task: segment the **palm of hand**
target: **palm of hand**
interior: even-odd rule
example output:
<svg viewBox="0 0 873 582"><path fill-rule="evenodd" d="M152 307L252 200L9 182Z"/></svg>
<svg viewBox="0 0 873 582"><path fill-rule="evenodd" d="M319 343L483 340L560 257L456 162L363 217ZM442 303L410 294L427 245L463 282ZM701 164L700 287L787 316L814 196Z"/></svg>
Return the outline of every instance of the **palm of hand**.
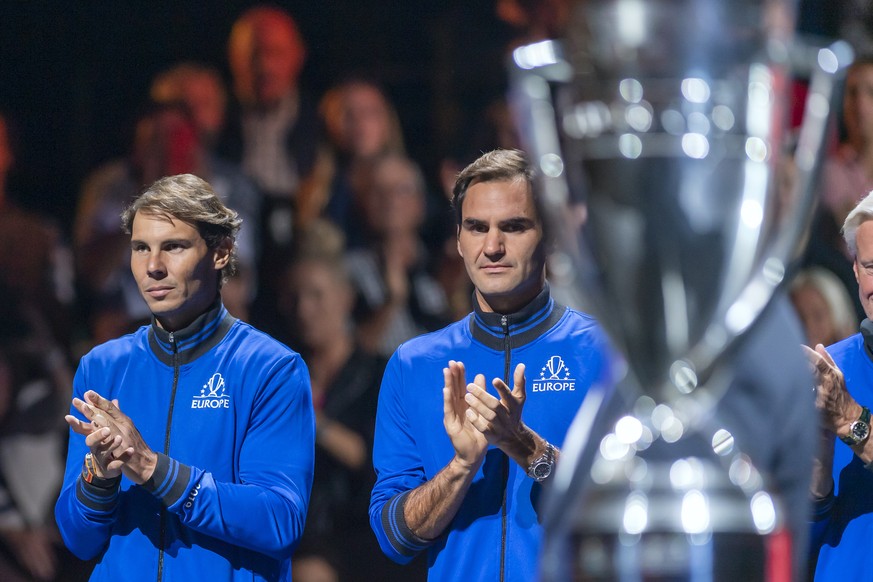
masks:
<svg viewBox="0 0 873 582"><path fill-rule="evenodd" d="M453 402L452 414L445 417L444 422L445 428L459 457L471 464L477 462L487 448L488 442L485 435L473 426L466 415L468 406L462 397L460 400Z"/></svg>
<svg viewBox="0 0 873 582"><path fill-rule="evenodd" d="M468 417L469 407L465 400L466 391L464 363L450 361L448 367L444 369L444 426L459 459L469 465L481 462L488 444L485 435L472 424Z"/></svg>

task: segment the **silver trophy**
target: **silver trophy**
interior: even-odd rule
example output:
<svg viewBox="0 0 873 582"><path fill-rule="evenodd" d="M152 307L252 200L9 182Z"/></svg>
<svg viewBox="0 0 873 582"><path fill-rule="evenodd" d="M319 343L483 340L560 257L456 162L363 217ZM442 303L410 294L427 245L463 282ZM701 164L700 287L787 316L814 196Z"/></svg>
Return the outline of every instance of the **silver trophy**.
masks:
<svg viewBox="0 0 873 582"><path fill-rule="evenodd" d="M628 369L620 384L627 412L602 429L594 427L598 394L589 396L570 432L545 511L546 540L543 570L545 580L719 579L717 569L735 558L753 565L742 579L761 579L774 569L771 539L780 532L780 503L767 492L765 480L712 416L714 405L728 384L730 371L718 365L723 354L756 320L783 279L809 221L814 200L812 187L826 132L835 81L852 57L846 44L816 49L793 41L793 2L778 0L588 0L575 3L564 40L529 44L514 51L512 100L526 148L537 167L544 211L559 245L550 265L552 281L594 311L626 358ZM789 127L790 80L799 70L811 79L802 126L796 136Z"/></svg>

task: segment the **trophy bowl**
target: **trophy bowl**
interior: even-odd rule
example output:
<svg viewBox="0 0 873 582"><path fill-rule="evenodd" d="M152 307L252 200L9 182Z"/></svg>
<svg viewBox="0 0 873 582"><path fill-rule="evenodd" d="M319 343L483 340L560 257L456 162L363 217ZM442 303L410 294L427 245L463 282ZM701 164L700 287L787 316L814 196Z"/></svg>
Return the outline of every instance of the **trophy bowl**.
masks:
<svg viewBox="0 0 873 582"><path fill-rule="evenodd" d="M813 182L824 141L836 78L852 58L845 44L820 49L800 45L793 39L793 3L785 0L589 0L574 3L563 41L546 41L520 47L513 54L512 102L524 144L538 172L544 213L558 244L550 263L550 279L597 315L627 363L627 374L618 380L627 415L616 411L612 419L640 426L636 440L624 443L617 424L594 429L596 397L585 403L569 436L551 494L553 512L546 512L547 546L551 532L562 531L564 544L572 538L573 567L552 579L613 579L629 574L618 565L644 575L672 577L644 559L660 546L680 553L685 577L700 561L694 548L749 557L757 550L762 564L768 563L762 537L779 531L778 506L747 459L731 445L710 413L731 377L718 363L729 347L755 322L788 272L814 207ZM811 79L802 125L796 134L789 125L791 77L799 72ZM699 531L681 519L699 493L707 524ZM642 514L645 526L637 532L627 521L628 512ZM639 479L633 476L641 463L647 468ZM725 560L703 561L717 569ZM600 547L605 561L594 559ZM623 445L609 449L610 439Z"/></svg>

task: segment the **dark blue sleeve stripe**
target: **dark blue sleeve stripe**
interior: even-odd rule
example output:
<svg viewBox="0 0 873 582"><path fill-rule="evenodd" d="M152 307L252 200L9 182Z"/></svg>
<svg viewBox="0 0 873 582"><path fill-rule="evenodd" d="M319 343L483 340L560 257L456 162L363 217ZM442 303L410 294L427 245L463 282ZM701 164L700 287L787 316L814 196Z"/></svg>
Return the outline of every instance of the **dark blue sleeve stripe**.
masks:
<svg viewBox="0 0 873 582"><path fill-rule="evenodd" d="M190 467L159 453L157 463L153 474L150 479L141 486L160 499L165 507L170 507L180 499L188 486L191 472Z"/></svg>
<svg viewBox="0 0 873 582"><path fill-rule="evenodd" d="M107 513L111 512L115 508L118 497L118 486L111 488L107 488L97 487L84 481L81 476L77 479L76 494L77 500L90 509L100 512Z"/></svg>
<svg viewBox="0 0 873 582"><path fill-rule="evenodd" d="M157 462L153 473L151 477L143 486L153 494L158 497L162 497L166 490L170 486L171 470L171 466L172 460L164 454L158 454Z"/></svg>
<svg viewBox="0 0 873 582"><path fill-rule="evenodd" d="M407 557L411 557L431 545L432 541L425 540L415 535L406 524L404 514L404 507L409 491L394 495L383 507L381 517L382 526L393 548L400 554Z"/></svg>
<svg viewBox="0 0 873 582"><path fill-rule="evenodd" d="M162 497L167 494L167 493L172 486L175 480L178 476L178 463L172 459L169 459L169 465L167 470L167 474L160 485L154 493L157 497Z"/></svg>

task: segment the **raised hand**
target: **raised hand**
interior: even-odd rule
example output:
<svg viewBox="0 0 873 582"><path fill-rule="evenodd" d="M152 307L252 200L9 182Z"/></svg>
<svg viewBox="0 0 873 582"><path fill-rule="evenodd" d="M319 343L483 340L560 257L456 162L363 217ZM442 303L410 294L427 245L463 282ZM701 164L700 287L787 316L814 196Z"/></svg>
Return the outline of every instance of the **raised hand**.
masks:
<svg viewBox="0 0 873 582"><path fill-rule="evenodd" d="M84 422L72 415L66 415L65 420L75 433L85 436L85 443L91 450L91 454L96 466L98 477L113 478L121 474L124 461L133 451L118 431L114 431L109 420L106 415L91 404L75 397L72 402L73 406L91 422Z"/></svg>
<svg viewBox="0 0 873 582"><path fill-rule="evenodd" d="M812 366L812 371L814 376L816 407L821 413L823 427L837 434L847 434L849 425L861 414L861 407L846 390L844 376L822 344L817 344L814 350L806 346L802 346L804 352Z"/></svg>
<svg viewBox="0 0 873 582"><path fill-rule="evenodd" d="M525 364L517 364L513 376L513 386L512 391L501 378L492 379L492 384L498 392L499 399L494 397L485 390L484 382L468 384L465 400L469 407L466 415L469 421L484 435L488 442L496 446L501 447L510 441L518 439L518 434L522 429L521 416L526 396L525 379Z"/></svg>
<svg viewBox="0 0 873 582"><path fill-rule="evenodd" d="M443 369L445 383L443 391L444 403L444 426L456 452L456 457L468 468L477 468L484 458L488 443L484 434L471 424L468 416L469 408L465 398L467 391L465 383L465 369L462 362L450 361L448 367ZM475 381L484 388L484 378L481 374L476 377Z"/></svg>
<svg viewBox="0 0 873 582"><path fill-rule="evenodd" d="M111 439L111 445L106 445L107 449L112 446L108 452L113 457L107 462L107 467L115 467L114 461L122 461L120 469L129 479L140 485L151 477L157 461L157 456L144 441L131 419L120 410L117 401L109 401L94 391L89 390L84 395L85 401L74 399L73 405L90 420L92 435L99 428L99 432L94 439L100 442ZM85 436L87 445L90 436ZM99 451L105 455L106 450ZM79 432L74 425L73 430Z"/></svg>

